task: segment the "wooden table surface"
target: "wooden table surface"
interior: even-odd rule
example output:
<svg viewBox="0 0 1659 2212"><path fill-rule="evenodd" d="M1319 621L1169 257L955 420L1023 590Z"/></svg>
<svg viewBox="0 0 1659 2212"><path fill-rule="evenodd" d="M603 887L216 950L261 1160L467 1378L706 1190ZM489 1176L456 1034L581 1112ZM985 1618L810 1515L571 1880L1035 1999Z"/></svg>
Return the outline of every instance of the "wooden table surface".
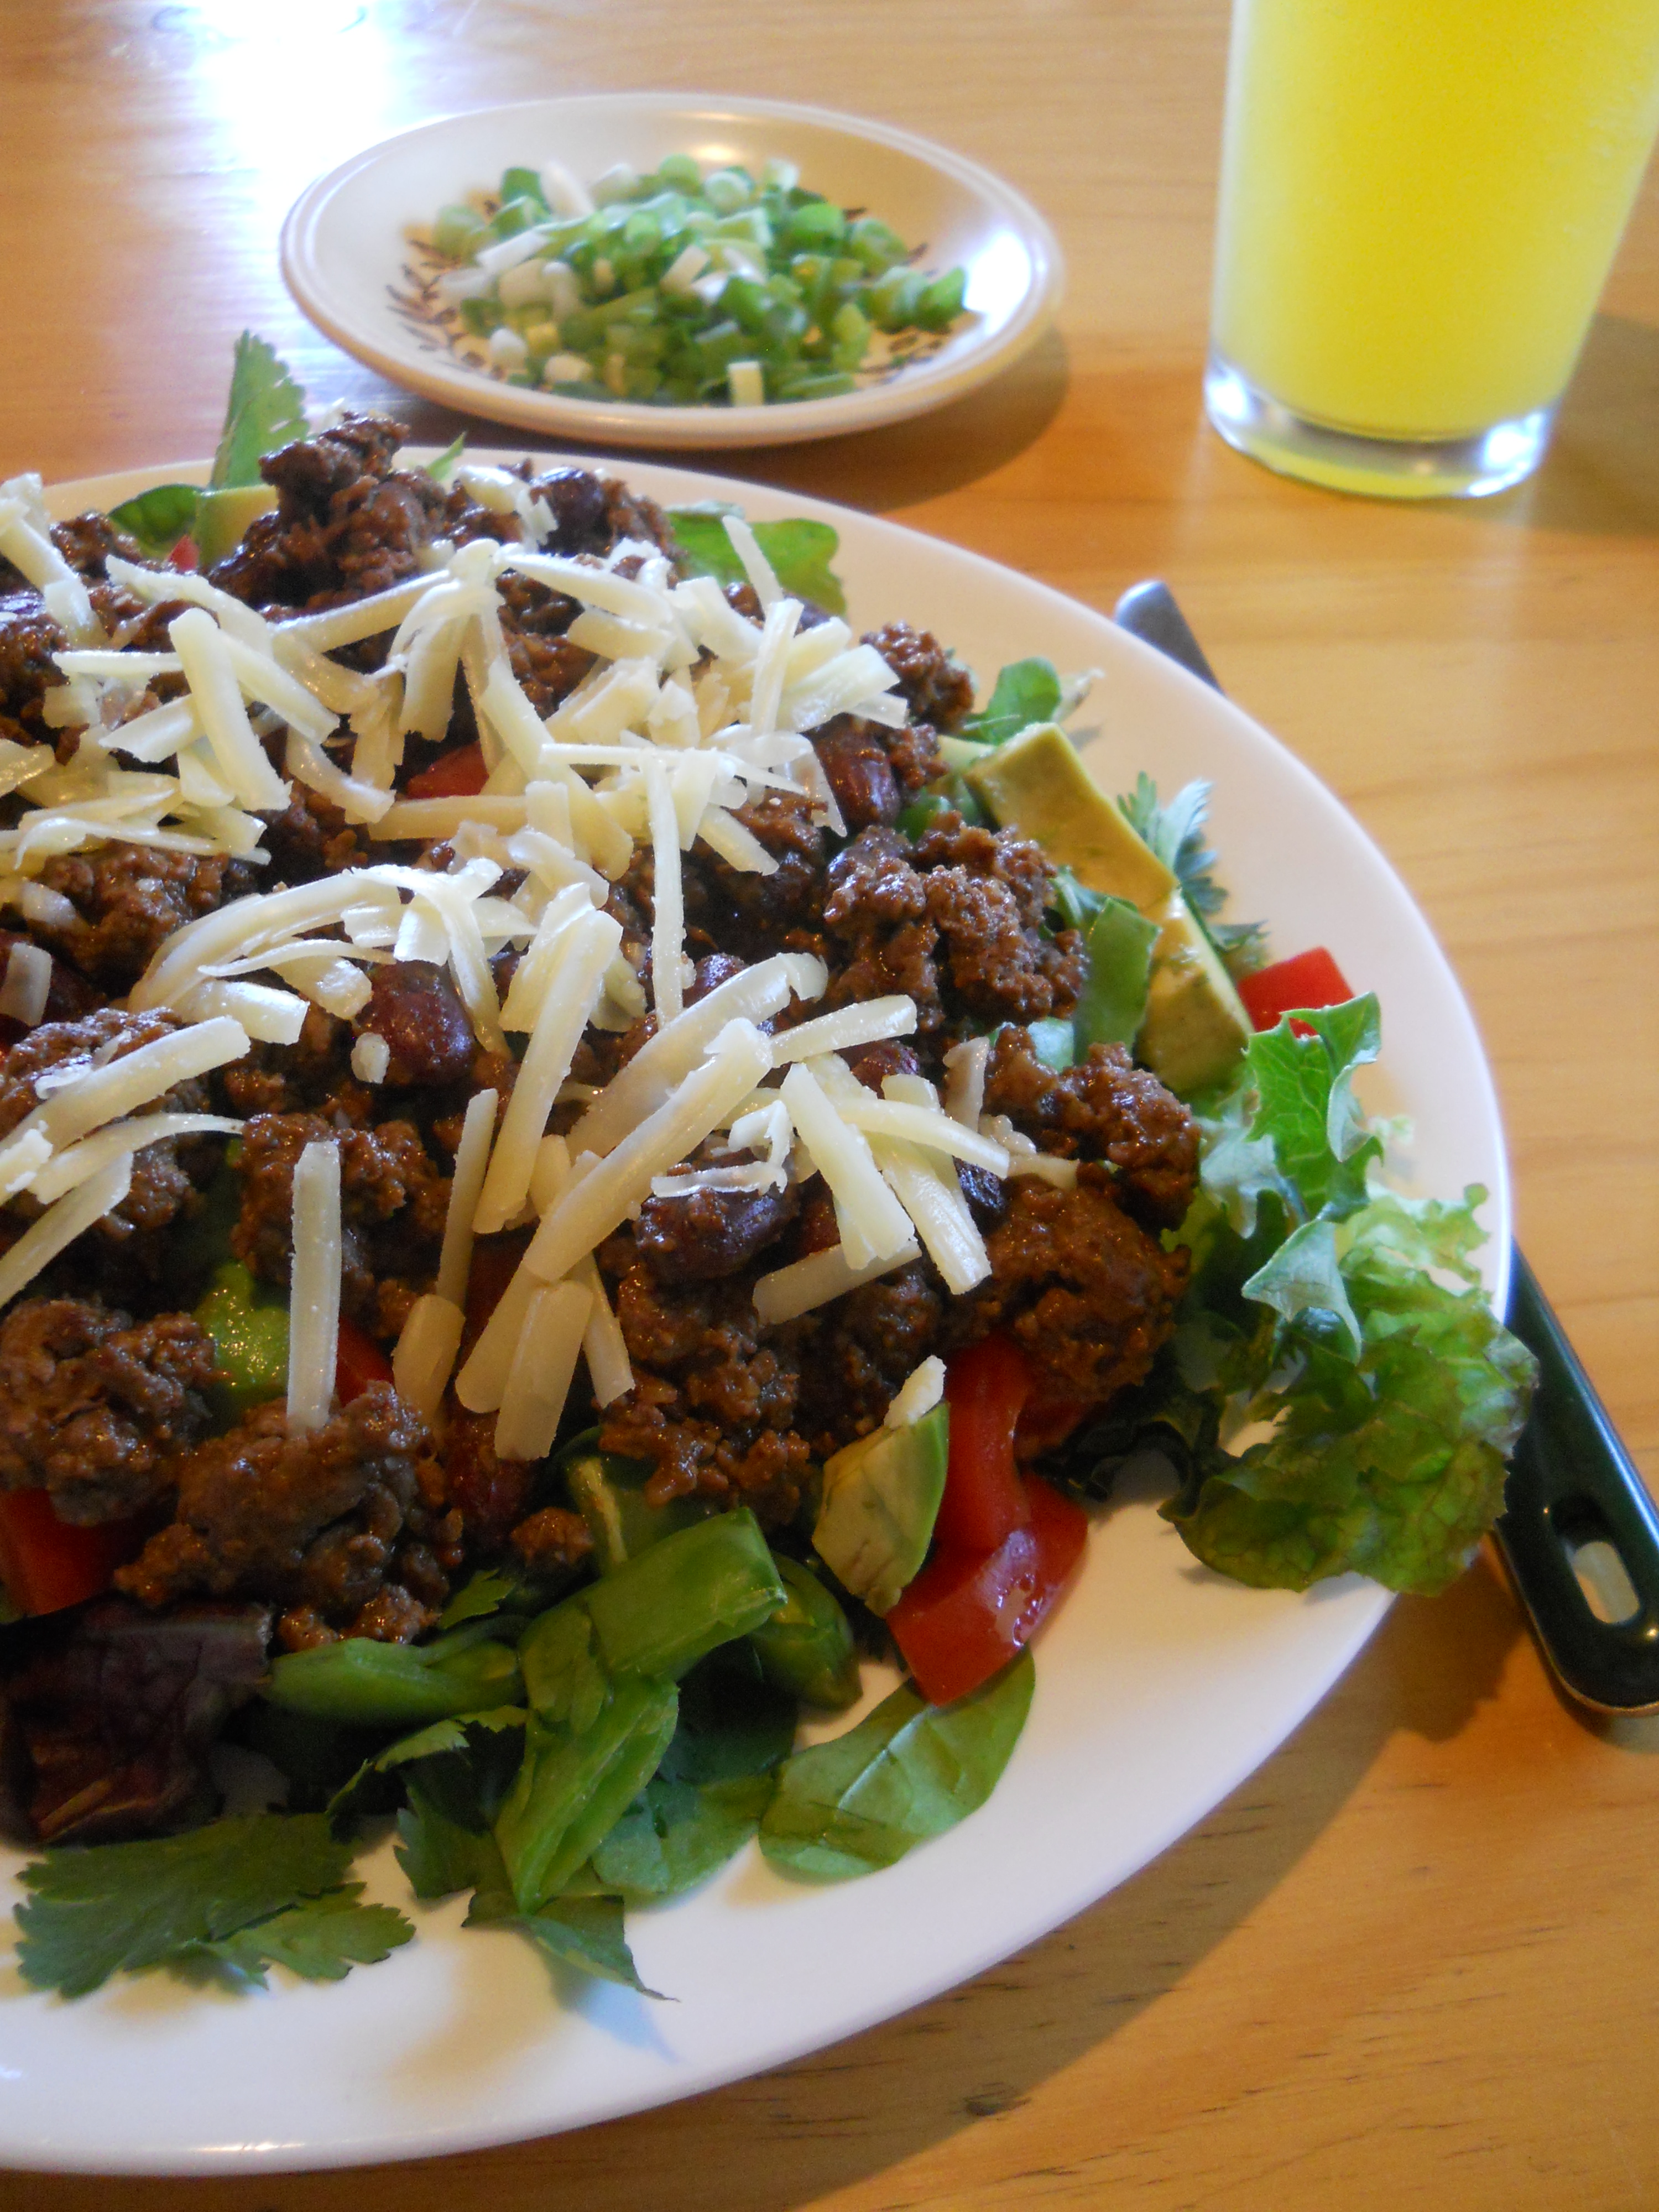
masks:
<svg viewBox="0 0 1659 2212"><path fill-rule="evenodd" d="M313 398L392 404L422 440L492 432L391 390L310 331L283 291L274 252L281 215L310 177L386 132L434 114L544 93L675 87L819 100L925 131L1001 170L1049 214L1071 270L1058 331L991 390L918 423L845 441L720 459L724 469L876 510L1020 568L1102 609L1143 574L1171 580L1230 690L1339 792L1401 870L1458 969L1488 1044L1508 1121L1524 1243L1649 1474L1659 1456L1659 195L1648 187L1545 468L1533 483L1487 502L1401 510L1298 489L1234 456L1202 426L1199 396L1225 31L1223 0L845 0L834 6L678 0L0 0L0 237L7 292L0 363L0 477L28 466L58 477L207 453L216 440L232 339L246 325L276 342ZM1553 1695L1505 1590L1484 1563L1441 1601L1401 1601L1346 1678L1290 1742L1202 1826L1084 1917L964 1989L815 2058L670 2110L518 2148L368 2172L195 2182L0 2177L0 2203L45 2212L362 2212L649 2206L655 2212L1029 2205L1178 2208L1627 2211L1659 2203L1659 1720L1596 1726Z"/></svg>

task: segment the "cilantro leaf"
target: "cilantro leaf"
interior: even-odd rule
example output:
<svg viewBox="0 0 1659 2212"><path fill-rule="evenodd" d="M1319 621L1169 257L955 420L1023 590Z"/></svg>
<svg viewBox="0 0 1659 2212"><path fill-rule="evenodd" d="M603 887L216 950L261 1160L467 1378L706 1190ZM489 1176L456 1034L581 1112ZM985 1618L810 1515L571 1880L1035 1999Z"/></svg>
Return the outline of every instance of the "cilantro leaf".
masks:
<svg viewBox="0 0 1659 2212"><path fill-rule="evenodd" d="M511 1887L494 1833L472 1828L446 1812L411 1779L409 1808L398 1815L396 1856L417 1898L427 1902L470 1889L486 1896L505 1900L503 1910L514 1910Z"/></svg>
<svg viewBox="0 0 1659 2212"><path fill-rule="evenodd" d="M350 1884L297 1904L223 1938L200 1946L201 1953L238 1984L264 1987L267 1967L274 1964L309 1980L340 1980L356 1965L379 1963L414 1937L415 1928L393 1906L357 1903L362 1884Z"/></svg>
<svg viewBox="0 0 1659 2212"><path fill-rule="evenodd" d="M269 343L245 331L237 341L225 422L209 483L215 489L257 484L261 481L258 465L262 456L308 434L304 395Z"/></svg>
<svg viewBox="0 0 1659 2212"><path fill-rule="evenodd" d="M1056 720L1062 702L1062 685L1055 665L1044 657L1031 657L1005 666L1000 672L987 706L964 717L954 734L981 743L1000 744L1032 724Z"/></svg>
<svg viewBox="0 0 1659 2212"><path fill-rule="evenodd" d="M33 1895L15 1911L21 1934L17 1959L24 1978L34 1985L76 1996L95 1989L117 1971L134 1972L176 1960L197 1946L211 1944L342 1886L352 1847L335 1839L324 1816L263 1814L218 1821L185 1834L161 1839L61 1850L23 1868L21 1879Z"/></svg>
<svg viewBox="0 0 1659 2212"><path fill-rule="evenodd" d="M1167 806L1160 804L1156 783L1142 771L1133 793L1118 798L1120 810L1130 824L1177 878L1187 902L1224 963L1236 976L1261 966L1267 952L1264 923L1223 923L1218 918L1228 895L1212 875L1217 856L1206 844L1203 833L1212 786L1201 780L1185 785Z"/></svg>
<svg viewBox="0 0 1659 2212"><path fill-rule="evenodd" d="M753 524L756 539L785 591L839 617L846 612L845 592L830 566L839 548L838 534L830 525L805 517ZM731 504L714 501L669 510L668 519L684 556L682 565L687 574L712 576L723 586L745 582L745 573L724 526L724 515L741 512Z"/></svg>

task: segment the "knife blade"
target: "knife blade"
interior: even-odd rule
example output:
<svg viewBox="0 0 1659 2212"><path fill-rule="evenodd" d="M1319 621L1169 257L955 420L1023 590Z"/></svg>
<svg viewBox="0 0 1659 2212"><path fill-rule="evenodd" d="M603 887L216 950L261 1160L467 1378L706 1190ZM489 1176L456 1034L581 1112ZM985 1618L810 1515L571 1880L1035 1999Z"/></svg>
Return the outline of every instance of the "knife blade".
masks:
<svg viewBox="0 0 1659 2212"><path fill-rule="evenodd" d="M1512 1247L1507 1325L1540 1361L1539 1383L1532 1411L1510 1461L1503 1513L1492 1531L1500 1556L1544 1658L1564 1691L1594 1711L1622 1715L1659 1711L1659 1516L1637 1468L1519 1248ZM1125 591L1113 613L1116 623L1219 692L1222 687L1168 586L1151 579Z"/></svg>

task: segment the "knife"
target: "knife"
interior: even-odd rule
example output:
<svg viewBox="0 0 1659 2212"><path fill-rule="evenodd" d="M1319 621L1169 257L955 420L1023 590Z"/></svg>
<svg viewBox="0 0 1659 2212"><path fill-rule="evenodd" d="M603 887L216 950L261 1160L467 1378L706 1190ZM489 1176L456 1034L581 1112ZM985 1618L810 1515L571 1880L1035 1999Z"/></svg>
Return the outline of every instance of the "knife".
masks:
<svg viewBox="0 0 1659 2212"><path fill-rule="evenodd" d="M1563 1688L1577 1702L1599 1712L1624 1715L1659 1711L1659 1511L1519 1248L1512 1248L1508 1326L1540 1363L1533 1410L1512 1454L1502 1513L1492 1533L1543 1657ZM1173 595L1161 580L1132 586L1115 605L1114 621L1218 691L1222 688Z"/></svg>

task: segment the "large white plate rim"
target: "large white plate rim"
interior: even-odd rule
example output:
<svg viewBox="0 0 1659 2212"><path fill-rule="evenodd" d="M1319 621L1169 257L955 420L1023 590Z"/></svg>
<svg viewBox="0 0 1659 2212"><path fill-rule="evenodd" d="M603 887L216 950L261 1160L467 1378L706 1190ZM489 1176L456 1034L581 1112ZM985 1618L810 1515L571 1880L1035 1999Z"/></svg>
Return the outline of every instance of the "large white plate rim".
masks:
<svg viewBox="0 0 1659 2212"><path fill-rule="evenodd" d="M701 1895L635 1922L642 1971L684 2002L656 2013L619 1991L589 1991L577 2013L552 2008L535 1964L507 1938L443 1936L457 1909L422 1915L418 1944L335 1988L286 1988L266 1999L225 2000L182 1994L150 1978L70 2007L22 1991L12 1969L0 1971L0 2159L68 2170L191 2172L323 2166L471 2148L614 2118L780 2064L927 2000L1056 1926L1129 1875L1212 1808L1285 1737L1340 1674L1387 1609L1387 1595L1352 1577L1302 1599L1228 1586L1193 1566L1141 1498L1109 1515L1083 1580L1042 1641L1033 1722L1000 1791L975 1819L873 1881L830 1891L785 1890L750 1856ZM1279 830L1314 820L1335 840L1331 916L1359 874L1386 909L1392 933L1382 967L1415 988L1404 995L1360 964L1365 945L1339 925L1322 933L1350 969L1403 1008L1391 1034L1390 1066L1408 1104L1425 1065L1443 1070L1464 1126L1426 1133L1424 1180L1439 1189L1478 1176L1492 1188L1489 1286L1501 1297L1509 1236L1508 1191L1495 1105L1471 1019L1433 939L1380 855L1314 777L1245 717L1083 606L972 555L869 517L769 489L640 464L623 472L660 498L729 496L757 514L816 514L839 527L857 621L899 613L942 627L951 604L971 611L981 674L1023 650L1103 664L1114 716L1157 702L1170 722L1130 765L1184 776L1209 742L1223 853L1242 769L1264 779ZM107 503L200 466L140 471L58 488L61 509ZM1143 1675L1121 1711L1100 1711L1102 1668L1115 1663L1127 1607ZM829 1994L791 2013L776 1990L780 1959ZM455 2057L466 2027L487 2029L483 2067L457 2088ZM399 1879L380 1863L370 1893L398 1898ZM1252 857L1237 851L1231 879L1249 884ZM1119 1796L1152 1783L1151 1802L1124 1807ZM1151 1575L1158 1603L1134 1617ZM1283 949L1310 940L1280 928Z"/></svg>
<svg viewBox="0 0 1659 2212"><path fill-rule="evenodd" d="M1006 368L1036 338L1058 306L1063 281L1060 252L1048 225L1030 203L993 172L947 148L895 126L811 106L713 94L598 93L465 111L412 126L351 156L307 187L283 223L279 251L284 280L307 315L342 346L377 368L462 409L552 434L585 438L600 445L659 448L782 444L878 428L956 398ZM1031 262L1030 281L1018 306L997 329L951 356L916 367L892 382L832 399L776 404L756 414L700 408L617 409L488 382L454 362L420 349L382 302L340 291L322 241L336 203L395 152L489 116L504 120L553 113L597 115L608 108L642 115L680 115L705 123L776 121L860 138L905 155L955 182L1018 232Z"/></svg>

